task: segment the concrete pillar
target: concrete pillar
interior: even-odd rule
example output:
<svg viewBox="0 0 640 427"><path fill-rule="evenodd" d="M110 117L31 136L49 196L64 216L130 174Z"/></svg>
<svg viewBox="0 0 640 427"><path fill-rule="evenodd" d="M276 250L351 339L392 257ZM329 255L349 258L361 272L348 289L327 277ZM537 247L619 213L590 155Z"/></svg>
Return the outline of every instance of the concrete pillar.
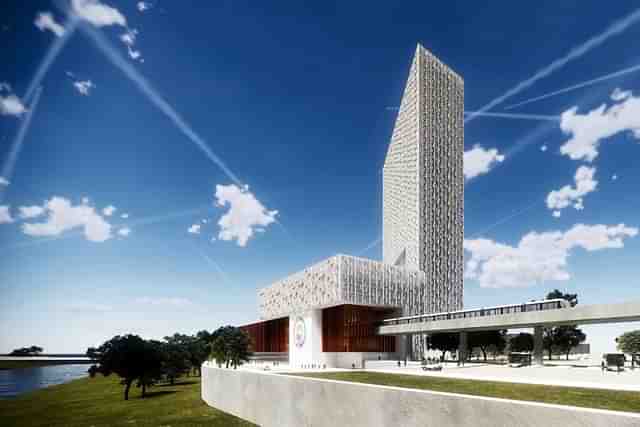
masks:
<svg viewBox="0 0 640 427"><path fill-rule="evenodd" d="M459 342L458 355L459 363L465 363L463 362L467 360L468 347L467 343L468 333L466 332L460 332L459 338Z"/></svg>
<svg viewBox="0 0 640 427"><path fill-rule="evenodd" d="M534 329L534 339L533 360L534 365L543 365L543 326L535 326Z"/></svg>
<svg viewBox="0 0 640 427"><path fill-rule="evenodd" d="M403 336L404 344L404 349L403 356L405 367L408 360L411 360L412 356L412 348L413 336L412 334L408 334Z"/></svg>

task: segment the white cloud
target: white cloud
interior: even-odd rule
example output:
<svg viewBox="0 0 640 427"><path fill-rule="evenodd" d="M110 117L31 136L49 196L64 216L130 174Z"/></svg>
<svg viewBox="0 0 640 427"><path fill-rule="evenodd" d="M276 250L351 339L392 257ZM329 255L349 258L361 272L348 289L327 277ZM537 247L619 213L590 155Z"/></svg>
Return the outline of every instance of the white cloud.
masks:
<svg viewBox="0 0 640 427"><path fill-rule="evenodd" d="M118 234L123 237L127 237L131 232L131 229L128 227L123 227L118 230Z"/></svg>
<svg viewBox="0 0 640 427"><path fill-rule="evenodd" d="M98 242L106 241L112 237L111 231L112 227L101 215L96 212L94 208L85 203L79 205L73 206L69 200L61 197L54 196L44 204L48 216L46 221L41 223L24 223L21 228L25 234L33 236L58 236L64 232L77 228L82 228L85 236L89 241Z"/></svg>
<svg viewBox="0 0 640 427"><path fill-rule="evenodd" d="M0 206L0 224L11 223L15 222L10 213L9 206L3 205L5 206Z"/></svg>
<svg viewBox="0 0 640 427"><path fill-rule="evenodd" d="M140 12L144 12L148 10L152 7L152 4L150 2L140 1L138 2L137 3L137 8Z"/></svg>
<svg viewBox="0 0 640 427"><path fill-rule="evenodd" d="M1 176L0 177L0 186L9 186L10 184L10 182L5 178Z"/></svg>
<svg viewBox="0 0 640 427"><path fill-rule="evenodd" d="M567 185L558 190L553 191L548 194L546 201L548 208L557 211L565 208L572 204L576 210L581 210L584 208L583 203L583 197L589 193L595 191L599 182L593 179L596 171L595 167L580 166L577 170L575 176L575 187Z"/></svg>
<svg viewBox="0 0 640 427"><path fill-rule="evenodd" d="M619 102L617 101L622 101L632 96L632 92L630 91L623 91L618 88L615 88L613 94L612 92L611 99L614 101Z"/></svg>
<svg viewBox="0 0 640 427"><path fill-rule="evenodd" d="M19 214L20 218L25 219L29 219L38 217L45 213L45 209L41 206L22 206L24 207L19 207Z"/></svg>
<svg viewBox="0 0 640 427"><path fill-rule="evenodd" d="M0 92L6 91L7 92L12 92L12 88L10 84L6 82L0 82Z"/></svg>
<svg viewBox="0 0 640 427"><path fill-rule="evenodd" d="M618 175L617 174L613 174L615 175L612 175L611 179L612 181L616 181L618 179Z"/></svg>
<svg viewBox="0 0 640 427"><path fill-rule="evenodd" d="M102 211L103 215L108 216L112 216L115 212L118 209L112 205L110 205L102 209Z"/></svg>
<svg viewBox="0 0 640 427"><path fill-rule="evenodd" d="M152 297L147 296L141 297L135 300L136 305L144 305L156 307L161 308L185 308L194 306L194 303L190 300L186 298L176 297Z"/></svg>
<svg viewBox="0 0 640 427"><path fill-rule="evenodd" d="M127 46L127 50L130 57L135 60L139 59L141 56L141 52L132 48L135 44L138 33L137 29L130 29L125 33L120 36L121 41Z"/></svg>
<svg viewBox="0 0 640 427"><path fill-rule="evenodd" d="M76 89L81 95L88 96L90 93L91 89L95 88L95 84L90 80L85 80L87 81L77 81L73 82L73 85Z"/></svg>
<svg viewBox="0 0 640 427"><path fill-rule="evenodd" d="M276 221L277 210L269 211L261 204L249 190L247 186L243 189L233 184L228 185L216 185L216 191L215 196L217 200L217 205L223 207L229 204L229 210L222 216L218 222L220 229L218 238L225 241L236 240L239 246L244 247L255 232L262 232L266 226Z"/></svg>
<svg viewBox="0 0 640 427"><path fill-rule="evenodd" d="M554 212L553 210L552 216L556 218L560 218L561 216L561 211L557 210L555 210Z"/></svg>
<svg viewBox="0 0 640 427"><path fill-rule="evenodd" d="M128 213L123 213L121 216L121 218L126 219L130 216L129 215Z"/></svg>
<svg viewBox="0 0 640 427"><path fill-rule="evenodd" d="M113 311L113 307L109 305L98 303L93 303L85 301L77 301L69 304L67 308L69 311L81 313L102 313L109 312Z"/></svg>
<svg viewBox="0 0 640 427"><path fill-rule="evenodd" d="M562 113L560 127L564 133L571 135L571 139L561 146L560 152L574 160L585 160L591 162L599 155L598 149L601 142L605 139L622 132L631 131L636 138L640 139L640 97L634 97L630 91L622 92L617 88L610 97L616 103L609 107L604 104L583 115L577 113L578 108L574 107Z"/></svg>
<svg viewBox="0 0 640 427"><path fill-rule="evenodd" d="M542 145L540 148L540 149L542 152L546 152L548 148L547 145Z"/></svg>
<svg viewBox="0 0 640 427"><path fill-rule="evenodd" d="M577 224L566 232L554 231L541 233L531 232L525 235L515 247L485 239L464 240L464 249L471 254L465 266L465 278L478 280L482 288L511 288L526 287L548 281L565 281L571 277L567 269L567 260L573 249L580 248L590 251L624 247L623 238L637 236L638 228L627 227L623 224L615 226Z"/></svg>
<svg viewBox="0 0 640 427"><path fill-rule="evenodd" d="M201 228L200 224L194 224L189 227L188 232L192 234L200 234L200 230Z"/></svg>
<svg viewBox="0 0 640 427"><path fill-rule="evenodd" d="M115 8L104 4L97 0L72 0L71 3L73 12L81 18L87 21L97 27L116 25L127 27L126 18Z"/></svg>
<svg viewBox="0 0 640 427"><path fill-rule="evenodd" d="M130 30L120 36L121 41L126 45L130 46L134 46L135 42L138 32L135 28Z"/></svg>
<svg viewBox="0 0 640 427"><path fill-rule="evenodd" d="M208 220L207 219L203 219L200 221L204 224L207 224Z"/></svg>
<svg viewBox="0 0 640 427"><path fill-rule="evenodd" d="M49 12L40 12L37 16L34 22L35 26L41 31L45 31L48 30L54 33L58 37L64 36L65 29L62 25L56 22L54 16Z"/></svg>
<svg viewBox="0 0 640 427"><path fill-rule="evenodd" d="M131 58L135 60L139 59L141 56L141 52L137 50L132 49L130 46L127 46L128 53L130 57Z"/></svg>
<svg viewBox="0 0 640 427"><path fill-rule="evenodd" d="M27 111L21 100L17 96L13 94L8 94L5 98L0 94L0 114L5 115L19 116Z"/></svg>
<svg viewBox="0 0 640 427"><path fill-rule="evenodd" d="M475 145L472 149L464 152L463 161L464 173L465 179L471 179L483 174L486 174L495 164L504 161L504 155L499 154L498 149L484 149L479 145Z"/></svg>

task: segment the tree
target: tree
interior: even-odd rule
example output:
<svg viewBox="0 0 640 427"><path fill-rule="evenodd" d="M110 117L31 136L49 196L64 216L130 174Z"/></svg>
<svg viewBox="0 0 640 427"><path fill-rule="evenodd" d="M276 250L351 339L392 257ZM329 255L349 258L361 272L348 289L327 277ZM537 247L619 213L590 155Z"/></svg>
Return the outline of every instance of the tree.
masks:
<svg viewBox="0 0 640 427"><path fill-rule="evenodd" d="M162 364L162 372L165 378L173 385L176 379L187 373L192 368L189 359L189 354L186 348L180 345L174 343L164 342L162 346L163 359Z"/></svg>
<svg viewBox="0 0 640 427"><path fill-rule="evenodd" d="M38 346L33 345L35 346L25 347L13 350L10 354L10 356L36 356L42 353L43 352L43 348Z"/></svg>
<svg viewBox="0 0 640 427"><path fill-rule="evenodd" d="M146 341L136 335L115 336L97 348L88 348L86 355L96 363L89 368L91 378L100 372L104 377L114 373L122 379L121 383L125 386L123 399L128 400L130 387L134 381L138 381L136 386L142 388L142 397L145 397L146 387L153 385L162 375L162 364L163 358L161 344L157 341Z"/></svg>
<svg viewBox="0 0 640 427"><path fill-rule="evenodd" d="M520 333L509 340L510 350L514 352L531 352L534 347L534 339L532 334L528 333Z"/></svg>
<svg viewBox="0 0 640 427"><path fill-rule="evenodd" d="M459 333L437 333L429 336L429 348L439 350L442 352L441 356L441 360L444 361L446 351L453 352L457 350L459 345Z"/></svg>
<svg viewBox="0 0 640 427"><path fill-rule="evenodd" d="M578 299L577 294L562 293L562 292L555 288L552 292L548 293L545 299L549 300L552 299L563 299L569 302L571 307L575 307L578 303Z"/></svg>
<svg viewBox="0 0 640 427"><path fill-rule="evenodd" d="M567 325L551 328L545 328L543 332L543 347L547 350L549 359L551 360L553 350L557 349L563 352L568 360L568 356L572 348L586 340L586 335L575 325ZM569 302L572 308L578 304L578 298L576 294L563 293L557 289L547 294L546 299L563 299Z"/></svg>
<svg viewBox="0 0 640 427"><path fill-rule="evenodd" d="M239 328L234 328L231 335L230 334L229 356L234 369L235 369L244 362L249 360L249 356L251 355L250 346L250 338L247 333Z"/></svg>
<svg viewBox="0 0 640 427"><path fill-rule="evenodd" d="M244 361L248 361L251 354L250 349L250 338L242 329L231 326L226 326L218 329L211 335L214 337L211 346L211 354L220 368L224 364L227 369L231 366L235 369Z"/></svg>
<svg viewBox="0 0 640 427"><path fill-rule="evenodd" d="M212 334L205 330L201 330L193 337L189 348L190 360L191 363L196 369L198 376L201 376L201 365L210 357Z"/></svg>
<svg viewBox="0 0 640 427"><path fill-rule="evenodd" d="M615 339L617 346L618 350L624 353L640 353L640 330L633 331L627 332Z"/></svg>
<svg viewBox="0 0 640 427"><path fill-rule="evenodd" d="M200 376L201 364L208 359L210 352L210 344L211 334L206 331L199 331L196 335L192 336L176 333L173 336L165 337L165 341L169 343L178 345L185 349L188 354L188 359L191 366Z"/></svg>
<svg viewBox="0 0 640 427"><path fill-rule="evenodd" d="M476 348L480 348L483 354L484 361L487 361L487 350L492 347L497 352L501 352L506 347L506 338L505 340L506 331L502 330L492 330L490 331L481 331L469 333L468 337L468 341L470 349Z"/></svg>
<svg viewBox="0 0 640 427"><path fill-rule="evenodd" d="M560 327L553 328L552 339L554 346L565 354L567 360L572 348L576 347L577 345L586 340L586 335L579 329L574 326L558 326Z"/></svg>

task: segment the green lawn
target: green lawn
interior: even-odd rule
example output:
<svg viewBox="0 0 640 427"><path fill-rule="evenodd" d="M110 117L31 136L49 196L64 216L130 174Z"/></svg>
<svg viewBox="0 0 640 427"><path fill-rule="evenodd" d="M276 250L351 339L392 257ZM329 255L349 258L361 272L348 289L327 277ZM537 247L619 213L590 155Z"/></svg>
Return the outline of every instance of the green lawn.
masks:
<svg viewBox="0 0 640 427"><path fill-rule="evenodd" d="M140 398L140 390L132 387L128 401L123 401L123 387L115 376L107 377L98 376L94 378L79 379L68 383L35 391L10 400L0 400L0 427L22 426L45 426L49 427L66 426L96 426L168 426L252 426L252 424L207 406L200 398L200 378L185 378L174 386L158 385L148 389L148 395L145 399Z"/></svg>
<svg viewBox="0 0 640 427"><path fill-rule="evenodd" d="M482 396L541 402L555 404L604 409L631 412L640 412L640 392L620 391L580 388L484 381L398 374L390 374L375 372L359 371L355 372L343 372L294 374L299 376L383 385Z"/></svg>

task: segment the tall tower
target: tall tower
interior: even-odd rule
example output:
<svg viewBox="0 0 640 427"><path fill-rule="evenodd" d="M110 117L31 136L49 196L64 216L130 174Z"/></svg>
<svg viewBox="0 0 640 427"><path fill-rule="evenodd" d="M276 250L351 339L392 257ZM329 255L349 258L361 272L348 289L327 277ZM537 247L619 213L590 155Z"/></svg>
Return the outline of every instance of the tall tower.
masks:
<svg viewBox="0 0 640 427"><path fill-rule="evenodd" d="M421 312L435 312L461 309L463 302L463 254L464 188L463 165L464 137L464 83L461 77L440 61L422 46L418 44L411 66L383 169L383 262L427 273L427 288Z"/></svg>

